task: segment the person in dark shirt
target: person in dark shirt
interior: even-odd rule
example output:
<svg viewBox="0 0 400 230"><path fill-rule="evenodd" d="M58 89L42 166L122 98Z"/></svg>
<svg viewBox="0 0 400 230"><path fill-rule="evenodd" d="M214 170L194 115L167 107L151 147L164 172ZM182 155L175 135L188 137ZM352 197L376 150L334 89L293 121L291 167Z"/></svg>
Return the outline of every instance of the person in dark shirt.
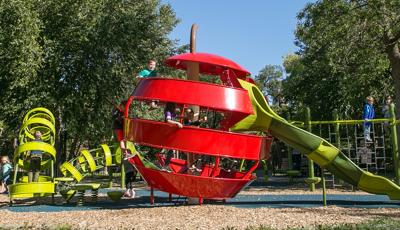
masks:
<svg viewBox="0 0 400 230"><path fill-rule="evenodd" d="M119 106L114 106L114 108L112 112L113 124L114 136L117 141L121 141L123 138L123 122L124 116L125 106L127 102L125 99L123 102L122 100Z"/></svg>

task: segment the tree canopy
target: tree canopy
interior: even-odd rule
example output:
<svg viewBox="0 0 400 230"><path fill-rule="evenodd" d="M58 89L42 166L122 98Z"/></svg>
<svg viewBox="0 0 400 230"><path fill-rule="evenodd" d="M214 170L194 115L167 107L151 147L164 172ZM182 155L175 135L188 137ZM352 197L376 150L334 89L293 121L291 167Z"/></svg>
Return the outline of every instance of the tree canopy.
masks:
<svg viewBox="0 0 400 230"><path fill-rule="evenodd" d="M59 127L66 130L77 145L84 140L88 143L98 143L111 136L111 111L113 104L128 96L134 87L134 77L139 70L144 67L149 59L162 60L178 51L175 42L167 37L178 21L170 5L161 3L157 0L137 0L133 1L111 0L100 1L92 0L65 0L61 1L41 0L0 0L0 104L0 119L8 130L2 135L14 135L20 124L23 114L29 109L40 106L50 109L57 118Z"/></svg>
<svg viewBox="0 0 400 230"><path fill-rule="evenodd" d="M378 104L383 102L384 95L391 95L395 93L397 105L397 111L400 111L400 55L399 51L400 27L400 1L368 0L342 1L325 0L308 4L298 15L298 23L296 31L296 44L300 49L297 55L286 57L284 63L288 76L284 83L285 96L294 104L303 104L311 107L312 113L318 119L329 119L330 114L325 112L336 108L348 118L360 118L362 106L366 96L371 95L377 99Z"/></svg>

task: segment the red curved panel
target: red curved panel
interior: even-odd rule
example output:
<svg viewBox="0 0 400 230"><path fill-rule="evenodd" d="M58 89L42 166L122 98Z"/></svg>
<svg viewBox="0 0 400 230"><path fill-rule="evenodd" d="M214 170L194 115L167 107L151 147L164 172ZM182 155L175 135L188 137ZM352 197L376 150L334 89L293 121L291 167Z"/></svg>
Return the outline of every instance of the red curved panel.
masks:
<svg viewBox="0 0 400 230"><path fill-rule="evenodd" d="M235 73L236 77L244 78L251 73L238 64L228 59L217 55L205 53L185 53L168 58L165 62L168 66L178 69L186 70L187 68L186 64L188 61L193 62L199 62L199 69L200 73L214 75L221 75L223 71L227 69L231 69Z"/></svg>
<svg viewBox="0 0 400 230"><path fill-rule="evenodd" d="M208 155L229 157L247 159L252 160L267 159L272 141L272 137L264 137L253 135L242 134L187 126L183 128L179 129L176 125L172 125L164 122L160 122L138 119L131 119L125 119L125 135L126 139L141 144L161 148L177 149L181 151Z"/></svg>
<svg viewBox="0 0 400 230"><path fill-rule="evenodd" d="M255 177L251 177L250 179L236 179L228 178L206 177L197 176L186 174L177 174L179 173L160 171L151 169L135 164L135 166L143 177L150 187L156 188L162 191L174 194L190 197L195 197L219 199L232 198L242 189L255 179ZM134 165L133 160L130 160Z"/></svg>
<svg viewBox="0 0 400 230"><path fill-rule="evenodd" d="M158 100L174 102L184 104L197 105L224 111L232 111L236 112L235 119L236 122L253 113L251 102L247 91L243 89L227 87L225 86L201 82L177 79L155 78L148 78L140 81L140 82L132 94L136 99Z"/></svg>

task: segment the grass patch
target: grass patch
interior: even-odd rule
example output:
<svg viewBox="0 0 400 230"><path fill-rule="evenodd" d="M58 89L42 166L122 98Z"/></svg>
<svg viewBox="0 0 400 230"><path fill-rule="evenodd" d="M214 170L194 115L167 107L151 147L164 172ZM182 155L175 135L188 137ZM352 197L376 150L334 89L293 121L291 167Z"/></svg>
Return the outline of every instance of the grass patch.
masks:
<svg viewBox="0 0 400 230"><path fill-rule="evenodd" d="M386 218L378 218L380 219L376 219L362 223L356 224L342 224L334 226L327 226L321 225L323 226L319 226L315 229L322 230L352 230L364 230L389 229L399 229L400 225L400 219Z"/></svg>
<svg viewBox="0 0 400 230"><path fill-rule="evenodd" d="M302 230L306 229L329 230L395 230L400 229L400 219L386 218L380 218L357 224L340 224L332 226L333 225L322 225L310 227L302 228L289 228L289 230ZM250 226L246 227L246 230L273 230L275 229L267 226L261 225L259 226ZM230 226L227 226L221 230L238 230L238 228Z"/></svg>

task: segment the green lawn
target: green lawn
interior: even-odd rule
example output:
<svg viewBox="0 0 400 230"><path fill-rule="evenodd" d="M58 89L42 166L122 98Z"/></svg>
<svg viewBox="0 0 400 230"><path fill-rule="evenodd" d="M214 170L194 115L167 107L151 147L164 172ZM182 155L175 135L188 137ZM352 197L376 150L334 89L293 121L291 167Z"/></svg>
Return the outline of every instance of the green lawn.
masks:
<svg viewBox="0 0 400 230"><path fill-rule="evenodd" d="M387 218L379 218L381 219L377 219L358 224L342 224L334 226L321 225L313 227L305 228L291 228L290 230L310 229L325 230L395 230L400 229L400 217L399 219ZM274 230L274 228L272 228L264 226L250 226L245 229L248 230ZM224 230L237 230L237 228L228 226L223 229Z"/></svg>

